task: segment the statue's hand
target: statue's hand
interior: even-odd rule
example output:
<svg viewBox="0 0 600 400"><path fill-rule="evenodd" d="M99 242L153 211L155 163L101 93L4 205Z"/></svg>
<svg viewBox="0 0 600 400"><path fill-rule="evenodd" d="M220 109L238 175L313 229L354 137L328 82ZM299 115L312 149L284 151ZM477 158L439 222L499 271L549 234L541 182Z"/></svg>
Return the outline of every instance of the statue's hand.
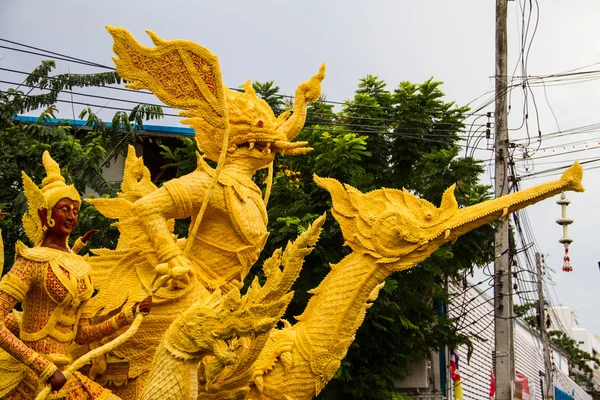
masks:
<svg viewBox="0 0 600 400"><path fill-rule="evenodd" d="M149 314L152 306L152 296L147 296L142 302L136 303L133 306L133 312L135 315L138 311L139 312L145 315Z"/></svg>
<svg viewBox="0 0 600 400"><path fill-rule="evenodd" d="M183 256L176 256L168 260L168 262L160 264L155 267L156 278L153 287L153 292L164 286L168 287L170 289L181 289L189 285L190 279L193 275L189 260Z"/></svg>
<svg viewBox="0 0 600 400"><path fill-rule="evenodd" d="M81 239L83 243L87 243L91 237L97 233L99 231L95 229L94 230L90 230L85 233L81 238Z"/></svg>
<svg viewBox="0 0 600 400"><path fill-rule="evenodd" d="M48 378L47 382L51 385L52 391L58 391L66 384L67 380L63 373L62 372L57 370Z"/></svg>

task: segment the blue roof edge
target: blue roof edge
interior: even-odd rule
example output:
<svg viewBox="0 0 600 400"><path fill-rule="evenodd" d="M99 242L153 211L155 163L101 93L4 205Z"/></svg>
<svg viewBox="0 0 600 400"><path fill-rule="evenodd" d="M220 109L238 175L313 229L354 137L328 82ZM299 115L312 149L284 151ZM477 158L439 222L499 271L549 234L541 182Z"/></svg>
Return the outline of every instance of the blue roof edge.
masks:
<svg viewBox="0 0 600 400"><path fill-rule="evenodd" d="M153 134L179 135L186 136L194 136L195 133L193 129L184 127L163 126L155 125L148 125L144 124L143 129L140 129L141 133L147 132ZM73 127L81 127L86 125L86 121L82 120L64 119L53 119L43 124L50 125L68 124ZM29 116L14 116L15 120L27 123L35 123L39 120L37 117ZM110 126L110 122L105 123Z"/></svg>

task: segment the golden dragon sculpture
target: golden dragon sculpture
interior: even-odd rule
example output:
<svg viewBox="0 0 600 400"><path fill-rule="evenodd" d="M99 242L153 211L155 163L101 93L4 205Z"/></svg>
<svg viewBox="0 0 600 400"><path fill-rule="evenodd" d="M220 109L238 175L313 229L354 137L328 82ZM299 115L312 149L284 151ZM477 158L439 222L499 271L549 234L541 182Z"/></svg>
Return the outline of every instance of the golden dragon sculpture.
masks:
<svg viewBox="0 0 600 400"><path fill-rule="evenodd" d="M306 115L307 102L316 100L321 93L320 83L324 77L325 67L309 80L298 86L294 101L294 113L287 112L276 118L267 103L257 97L249 81L245 83L243 92L227 89L222 83L218 59L206 49L189 41L165 41L150 33L156 47L150 48L141 45L124 29L108 27L115 40L114 49L119 58L115 60L119 74L130 82L129 87L151 89L165 104L182 109L183 122L192 126L196 132L196 142L206 158L218 162L215 170L199 155L197 169L190 174L166 183L159 189L150 181L149 173L131 148L127 159L121 192L118 199L96 199L91 201L105 216L117 219L121 236L116 250L97 250L91 260L95 282L101 290L94 299L100 317L107 316L135 301L145 292L155 289L153 312L146 319L138 334L112 354L127 364L97 362L92 372L101 383L121 385L114 390L118 393L127 380L127 392L141 390L145 374L150 370L154 348L176 316L198 300L199 288L218 289L223 293L241 288L245 276L258 257L267 237L267 213L260 191L252 179L254 173L272 162L276 153L302 154L310 150L304 142L291 142L303 127ZM172 236L173 219L192 217L192 228L188 238L179 239Z"/></svg>
<svg viewBox="0 0 600 400"><path fill-rule="evenodd" d="M558 180L460 210L454 196L454 186L446 190L439 208L403 190L383 189L364 194L329 178L315 177L317 183L332 194L333 213L352 252L336 265L317 288L297 323L275 326L290 301L291 288L311 247L316 243L324 217L320 218L284 251L278 250L263 266L267 280L262 286L255 281L243 297L239 291L250 267L256 260L266 240L266 208L259 190L251 179L255 171L272 163L275 153L302 154L309 150L304 142L291 142L305 123L307 102L318 99L325 68L296 89L294 112L275 118L267 103L257 98L248 81L243 93L228 89L222 83L217 58L206 49L190 41L165 41L150 32L155 48L142 47L124 28L108 28L115 40L117 72L135 89L149 89L166 104L183 110L184 122L195 129L197 142L205 157L218 163L214 170L199 155L197 170L158 188L150 181L149 172L131 148L127 160L119 198L90 200L105 216L116 219L121 235L116 250L98 249L90 259L99 293L92 301L99 319L108 317L154 289L154 306L136 335L106 358L98 359L87 373L125 399L201 399L205 400L246 399L311 399L317 395L334 375L371 303L376 299L386 277L393 272L413 267L442 245L478 227L566 190L581 191L582 168L576 163ZM173 219L193 217L188 238L173 237Z"/></svg>

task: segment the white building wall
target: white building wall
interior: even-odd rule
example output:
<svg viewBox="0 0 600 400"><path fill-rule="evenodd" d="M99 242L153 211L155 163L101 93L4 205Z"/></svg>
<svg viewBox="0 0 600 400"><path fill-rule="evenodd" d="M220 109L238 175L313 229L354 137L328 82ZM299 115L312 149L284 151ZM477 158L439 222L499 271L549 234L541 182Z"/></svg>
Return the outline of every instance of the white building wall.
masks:
<svg viewBox="0 0 600 400"><path fill-rule="evenodd" d="M490 299L472 290L463 291L456 287L449 287L450 293L458 294L449 305L448 310L451 317L459 317L458 327L463 333L467 333L474 342L474 349L469 361L468 357L468 349L464 346L460 347L458 352L460 359L459 363L464 399L481 400L489 397L490 381L490 372L492 368L492 360L494 344L493 317L490 313L494 308L488 303ZM450 387L449 394L453 392ZM481 340L475 340L476 336ZM453 381L449 380L450 386Z"/></svg>
<svg viewBox="0 0 600 400"><path fill-rule="evenodd" d="M122 182L123 178L125 158L122 156L118 156L115 160L111 161L109 165L104 167L102 170L102 175L107 182L110 183ZM94 197L98 197L98 193L97 193L87 186L84 196L85 198Z"/></svg>
<svg viewBox="0 0 600 400"><path fill-rule="evenodd" d="M462 332L467 334L472 338L474 347L468 363L468 348L464 346L459 347L460 367L464 399L480 400L489 398L490 380L494 343L494 328L493 301L490 288L485 293L475 288L462 289L456 286L451 286L449 290L456 295L449 306L449 315L459 319L458 325ZM543 354L540 340L536 332L531 329L522 321L516 319L514 328L515 336L515 348L516 370L527 376L530 386L534 386L537 398L541 398L540 394L539 371L544 371ZM556 366L555 385L564 391L573 395L578 400L592 400L590 396L569 378L566 360L560 351L554 350L554 359ZM564 313L565 318L570 313ZM449 394L453 393L450 387ZM565 322L569 322L567 317Z"/></svg>
<svg viewBox="0 0 600 400"><path fill-rule="evenodd" d="M560 330L566 333L570 334L571 331L578 326L577 320L572 308L565 306L556 306L558 307L553 307L548 310L550 318L551 323L550 330Z"/></svg>
<svg viewBox="0 0 600 400"><path fill-rule="evenodd" d="M111 161L110 166L103 168L102 173L103 177L110 183L115 182L121 182L123 179L124 165L125 161L125 157L119 155L116 160Z"/></svg>

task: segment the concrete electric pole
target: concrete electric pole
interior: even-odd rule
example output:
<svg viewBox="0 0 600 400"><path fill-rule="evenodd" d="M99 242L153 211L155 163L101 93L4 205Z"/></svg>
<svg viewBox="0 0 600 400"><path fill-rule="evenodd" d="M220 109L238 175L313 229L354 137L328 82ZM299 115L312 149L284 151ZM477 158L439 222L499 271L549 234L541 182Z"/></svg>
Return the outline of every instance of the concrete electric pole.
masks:
<svg viewBox="0 0 600 400"><path fill-rule="evenodd" d="M514 369L514 347L513 324L512 295L512 283L509 259L509 248L508 221L502 220L495 237L494 288L495 330L495 364L496 400L512 400L512 386L515 374ZM507 106L507 0L496 0L496 25L495 102L495 196L499 197L508 194L508 168L509 162L508 141Z"/></svg>

